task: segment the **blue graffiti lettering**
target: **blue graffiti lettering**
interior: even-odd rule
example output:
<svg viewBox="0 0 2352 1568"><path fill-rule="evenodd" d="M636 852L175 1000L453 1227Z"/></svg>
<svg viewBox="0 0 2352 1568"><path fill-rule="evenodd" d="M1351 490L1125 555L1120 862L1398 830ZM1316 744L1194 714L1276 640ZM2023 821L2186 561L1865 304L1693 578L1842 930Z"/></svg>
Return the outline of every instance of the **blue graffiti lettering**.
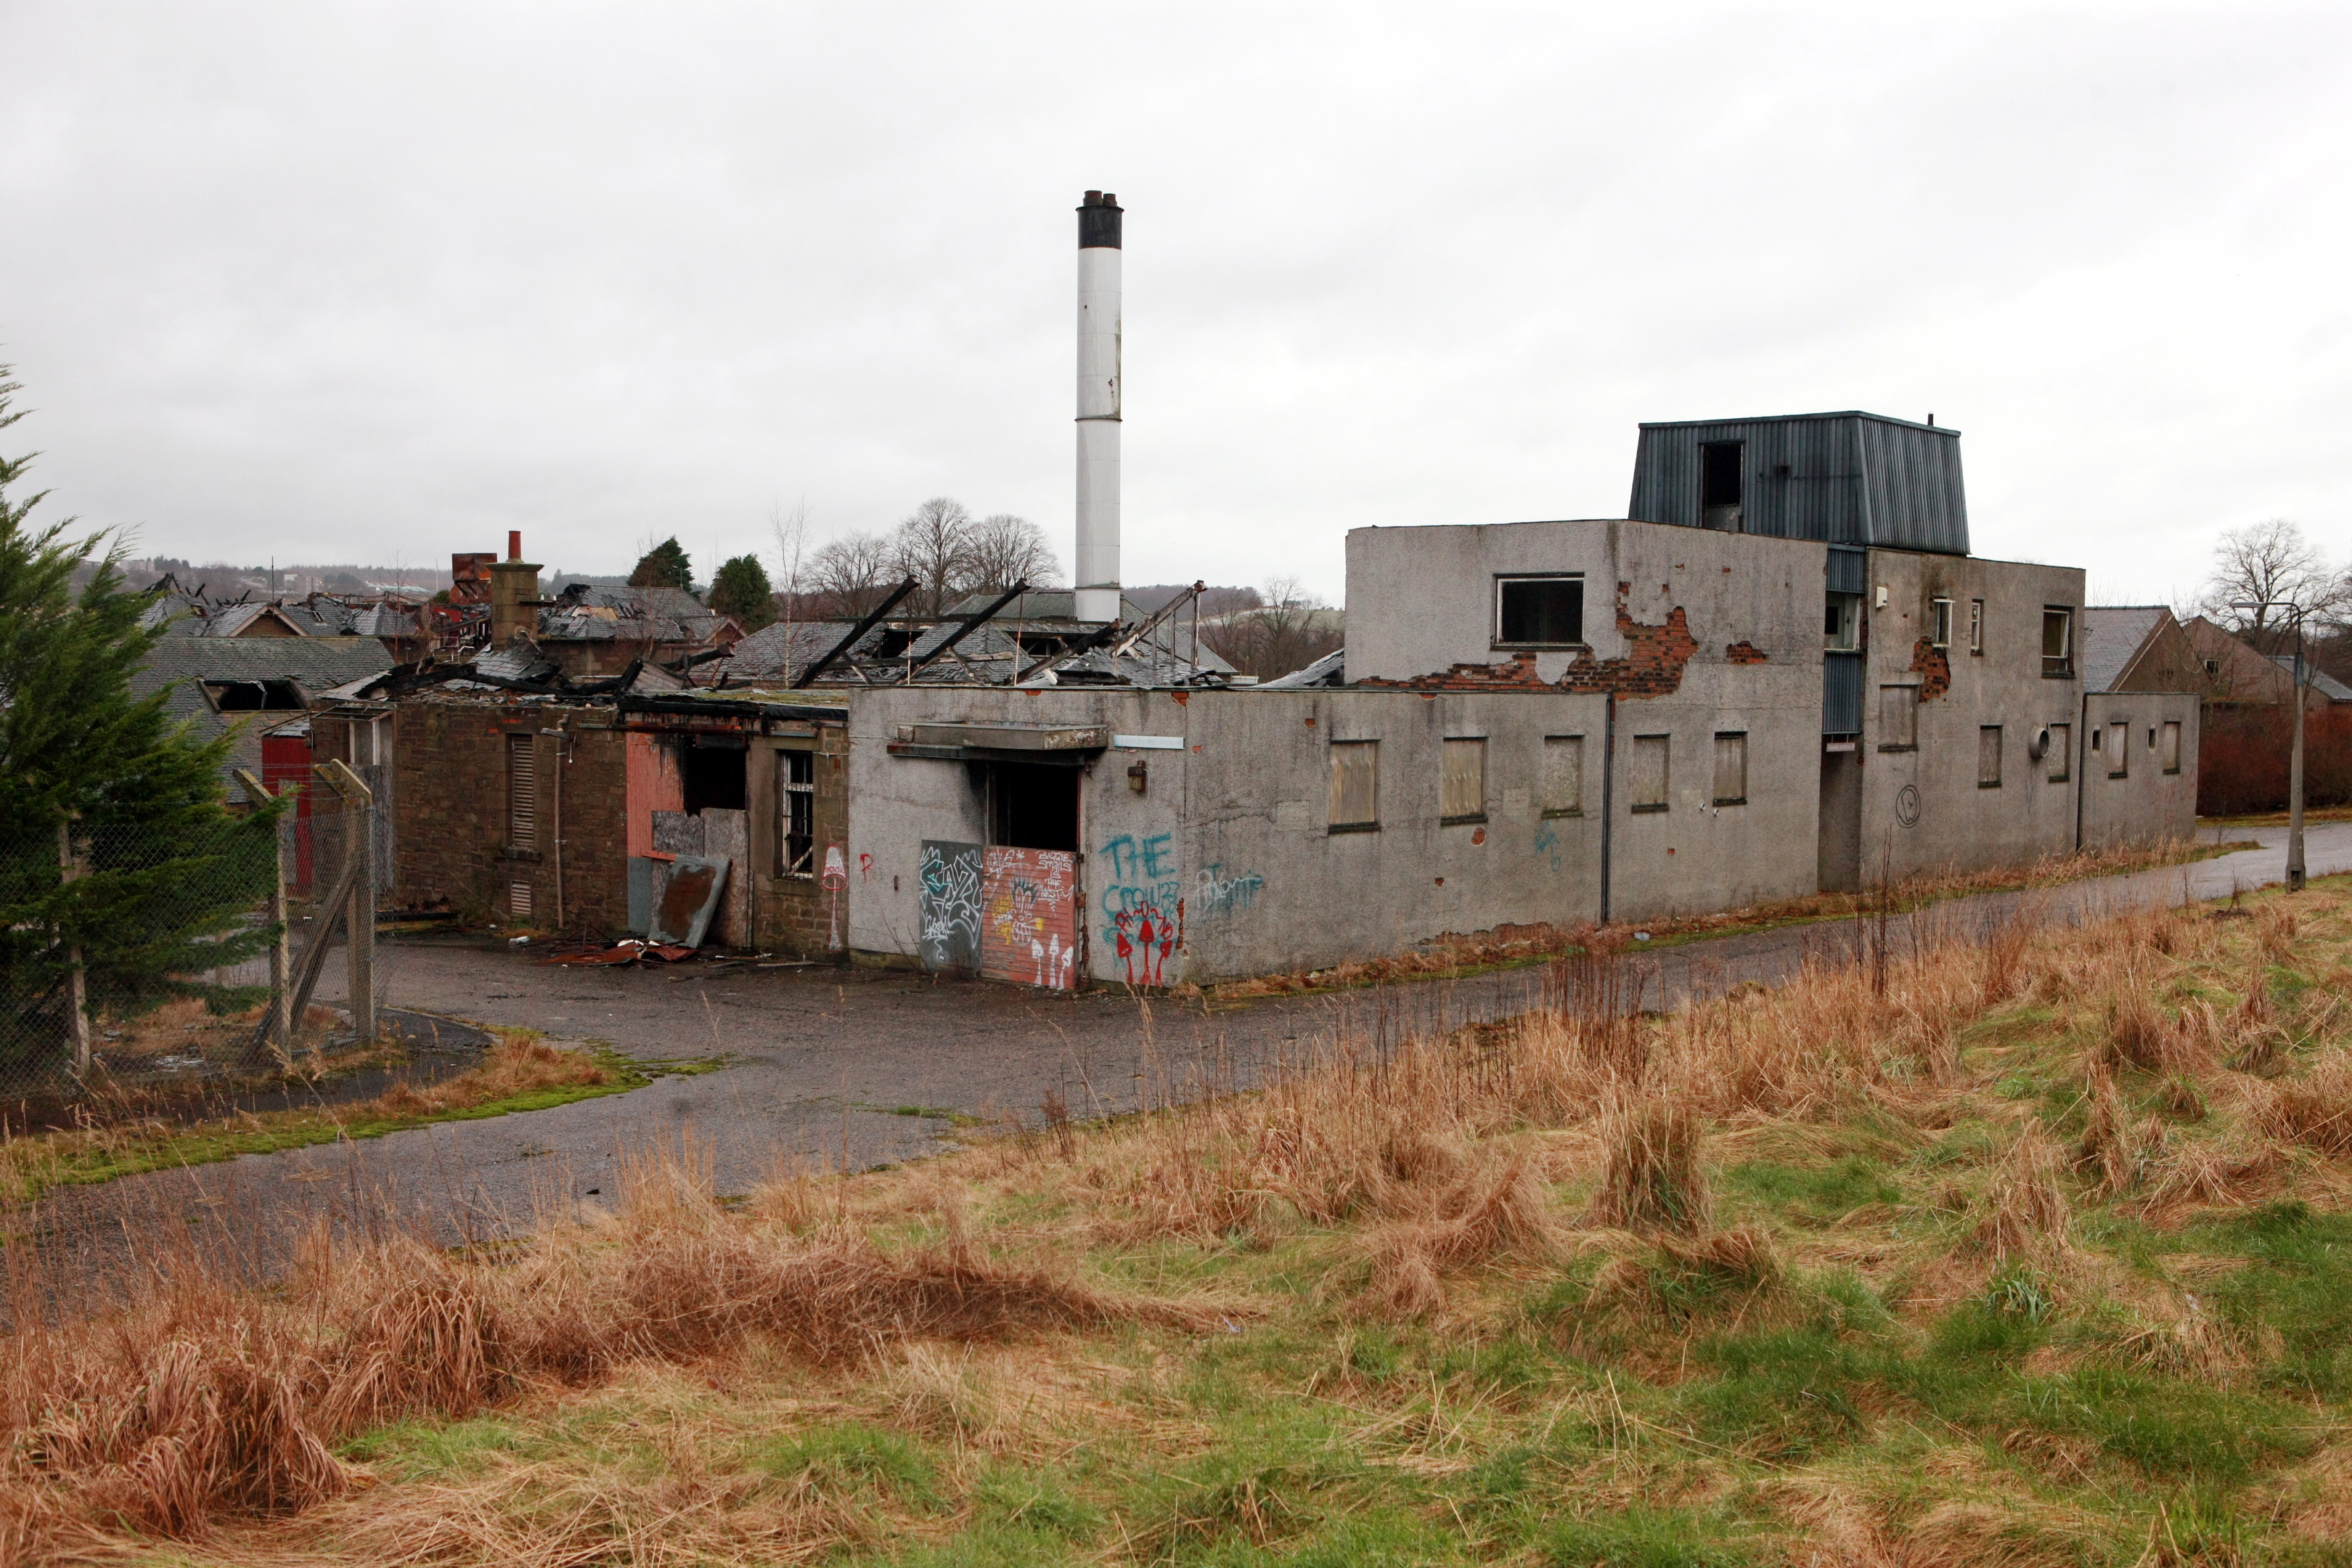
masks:
<svg viewBox="0 0 2352 1568"><path fill-rule="evenodd" d="M1244 872L1229 877L1223 875L1221 863L1213 863L1199 869L1195 880L1194 910L1203 914L1245 910L1253 907L1256 896L1265 886L1265 878L1255 872Z"/></svg>

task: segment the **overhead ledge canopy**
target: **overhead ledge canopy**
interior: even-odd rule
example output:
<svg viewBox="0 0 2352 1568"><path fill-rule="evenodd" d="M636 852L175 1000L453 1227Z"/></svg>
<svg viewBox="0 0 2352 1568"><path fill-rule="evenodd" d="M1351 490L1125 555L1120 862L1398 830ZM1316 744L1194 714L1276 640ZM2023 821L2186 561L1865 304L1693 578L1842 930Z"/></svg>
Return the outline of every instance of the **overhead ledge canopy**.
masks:
<svg viewBox="0 0 2352 1568"><path fill-rule="evenodd" d="M946 721L898 726L896 740L887 748L893 756L956 761L1023 761L1045 764L1079 765L1108 746L1111 737L1105 727Z"/></svg>

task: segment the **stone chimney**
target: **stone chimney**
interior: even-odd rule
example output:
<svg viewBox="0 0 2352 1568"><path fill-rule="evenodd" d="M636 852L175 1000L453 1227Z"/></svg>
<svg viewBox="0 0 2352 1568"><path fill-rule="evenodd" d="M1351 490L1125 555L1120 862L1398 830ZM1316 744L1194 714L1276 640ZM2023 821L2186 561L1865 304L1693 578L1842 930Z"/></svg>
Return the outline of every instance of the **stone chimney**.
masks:
<svg viewBox="0 0 2352 1568"><path fill-rule="evenodd" d="M538 581L539 564L521 561L520 531L509 531L507 560L491 563L491 647L503 649L517 635L530 636L536 631L536 602L540 597Z"/></svg>

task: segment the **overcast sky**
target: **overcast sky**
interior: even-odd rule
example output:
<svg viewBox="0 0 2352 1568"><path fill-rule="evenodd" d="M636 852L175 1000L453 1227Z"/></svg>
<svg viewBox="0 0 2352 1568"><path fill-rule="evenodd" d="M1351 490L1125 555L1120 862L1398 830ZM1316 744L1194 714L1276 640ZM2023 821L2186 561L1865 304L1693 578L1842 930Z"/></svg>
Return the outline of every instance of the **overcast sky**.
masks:
<svg viewBox="0 0 2352 1568"><path fill-rule="evenodd" d="M38 413L12 431L64 511L138 529L142 554L429 564L523 529L530 558L577 571L625 571L643 541L675 532L696 559L766 547L770 508L805 498L818 533L887 527L933 493L1037 520L1069 562L1076 203L1108 187L1127 205L1125 579L1251 582L1293 574L1336 599L1349 527L1622 514L1638 422L1857 407L1960 427L1978 552L2086 565L2095 599L2157 601L2193 588L2221 528L2285 514L2344 553L2352 500L2352 6L2261 6L1132 5L187 4L0 0L0 348Z"/></svg>

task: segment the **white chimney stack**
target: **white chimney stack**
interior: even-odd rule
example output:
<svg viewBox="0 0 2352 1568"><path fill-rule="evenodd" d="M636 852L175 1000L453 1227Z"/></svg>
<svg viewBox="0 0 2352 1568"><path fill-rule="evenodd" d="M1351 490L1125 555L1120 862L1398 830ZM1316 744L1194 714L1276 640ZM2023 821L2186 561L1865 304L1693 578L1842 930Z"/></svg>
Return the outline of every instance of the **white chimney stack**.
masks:
<svg viewBox="0 0 2352 1568"><path fill-rule="evenodd" d="M1076 510L1074 616L1078 621L1110 622L1118 619L1121 606L1119 548L1119 452L1121 409L1121 281L1122 210L1110 193L1088 191L1079 209Z"/></svg>

